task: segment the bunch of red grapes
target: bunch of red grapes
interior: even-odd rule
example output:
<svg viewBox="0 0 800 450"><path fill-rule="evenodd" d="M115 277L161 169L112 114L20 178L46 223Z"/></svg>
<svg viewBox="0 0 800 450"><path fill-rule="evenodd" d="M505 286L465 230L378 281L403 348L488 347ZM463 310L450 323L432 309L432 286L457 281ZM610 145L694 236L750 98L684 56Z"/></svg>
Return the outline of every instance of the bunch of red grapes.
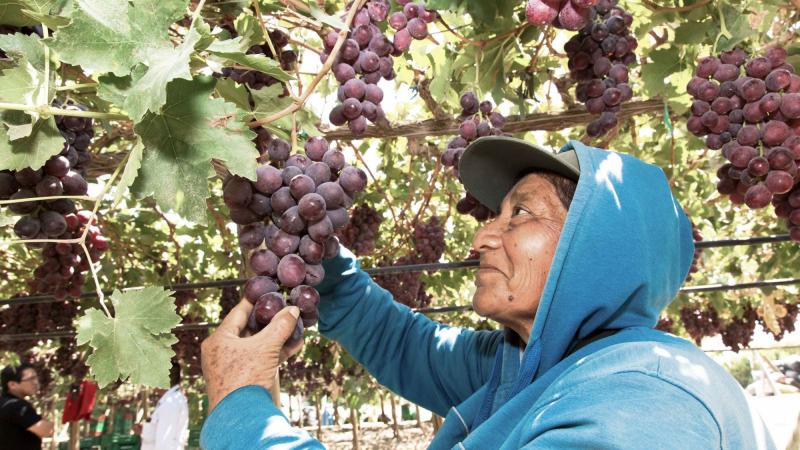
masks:
<svg viewBox="0 0 800 450"><path fill-rule="evenodd" d="M389 16L390 6L388 0L373 0L366 3L355 15L352 27L332 66L333 75L340 84L337 94L340 103L331 110L329 119L333 125L340 126L347 124L354 135L361 135L366 131L367 120L376 123L386 117L380 105L384 95L382 89L376 84L383 79L391 81L395 77L393 56L401 56L410 46L412 39L425 39L428 35L427 24L436 20L436 12L427 10L420 4L402 0L397 3L404 7L402 12L398 11ZM324 52L320 55L323 63L328 60L338 38L338 31L330 31L323 38ZM381 24L386 21L388 16L389 26L397 31L391 41L381 29Z"/></svg>
<svg viewBox="0 0 800 450"><path fill-rule="evenodd" d="M756 322L758 318L756 310L750 305L746 304L742 313L741 317L735 317L725 324L720 331L723 343L737 353L743 348L747 348L754 334Z"/></svg>
<svg viewBox="0 0 800 450"><path fill-rule="evenodd" d="M690 335L697 345L699 346L703 337L716 335L721 330L721 322L718 314L714 306L708 305L704 308L699 305L686 305L680 311L680 318L687 333Z"/></svg>
<svg viewBox="0 0 800 450"><path fill-rule="evenodd" d="M333 232L344 227L349 219L348 210L352 205L354 195L365 188L367 180L363 171L346 163L342 151L331 149L325 138L313 137L305 143L305 155L299 154L290 155L290 143L278 138L270 138L261 159L270 161L258 166L256 182L237 176L228 177L223 184L223 198L230 211L231 219L239 225L239 244L249 252L248 267L256 276L248 280L244 288L244 296L255 305L249 320L249 327L254 333L266 326L275 314L287 305L287 298L279 289L289 290L288 303L299 307L302 315L292 339L301 339L303 327L314 325L318 318L319 293L312 287L323 280L324 272L321 260L337 255L339 244Z"/></svg>
<svg viewBox="0 0 800 450"><path fill-rule="evenodd" d="M526 16L529 23L540 26L551 24L558 28L576 31L584 27L591 19L591 8L599 3L598 0L528 0L526 7Z"/></svg>
<svg viewBox="0 0 800 450"><path fill-rule="evenodd" d="M235 286L227 286L222 288L220 299L220 304L221 308L220 319L222 319L239 303L240 299L239 289Z"/></svg>
<svg viewBox="0 0 800 450"><path fill-rule="evenodd" d="M622 103L630 100L634 94L628 82L629 78L628 66L635 64L637 60L634 50L638 47L638 40L629 32L633 17L611 0L600 0L595 6L589 9L589 19L587 24L565 44L565 51L568 56L568 66L571 78L577 81L575 95L578 100L585 103L587 111L593 114L599 114L598 118L588 124L586 132L589 137L601 136L615 127L618 123L617 114Z"/></svg>
<svg viewBox="0 0 800 450"><path fill-rule="evenodd" d="M280 61L281 68L286 71L293 70L297 62L297 54L290 48L286 48L289 43L289 38L287 34L279 30L273 30L268 33L270 40L278 54L276 59L268 43L251 46L246 53L255 55L262 54L266 56ZM251 89L257 90L266 86L270 86L282 82L265 73L248 68L242 68L226 67L221 70L221 76L229 78L235 82L245 84ZM236 35L234 27L226 27L226 29Z"/></svg>
<svg viewBox="0 0 800 450"><path fill-rule="evenodd" d="M91 262L78 243L28 243L29 248L42 248L42 264L34 270L34 279L28 283L34 292L51 294L60 300L68 296L79 297L85 279L84 275L91 263L99 261L102 254L108 249L109 241L102 233L90 211L80 209L71 198L37 201L29 201L7 204L11 212L23 216L15 223L14 232L22 239L75 239L81 237L87 226L88 230L86 244ZM85 179L85 170L91 158L87 150L93 135L92 119L68 116L57 116L56 122L65 142L61 152L47 160L43 167L0 171L0 200L23 200L66 195L87 195L88 185ZM82 105L67 104L62 107L67 110L86 110Z"/></svg>
<svg viewBox="0 0 800 450"><path fill-rule="evenodd" d="M182 369L182 375L192 378L197 378L202 377L201 354L200 348L202 341L208 337L209 333L206 327L201 329L178 329L174 330L175 335L178 340L172 347L175 352L175 356L180 363ZM190 324L198 320L187 316L182 319L182 324Z"/></svg>
<svg viewBox="0 0 800 450"><path fill-rule="evenodd" d="M437 216L433 216L425 223L416 223L414 230L413 241L414 247L411 253L396 260L393 265L405 265L429 263L437 262L441 257L445 248L444 230ZM394 300L412 308L426 307L430 305L432 297L426 293L425 285L421 278L422 272L403 272L394 274L377 275L373 278L377 284L392 293ZM383 265L390 265L388 259L383 259Z"/></svg>
<svg viewBox="0 0 800 450"><path fill-rule="evenodd" d="M505 124L505 117L497 111L493 111L494 106L490 100L479 102L474 92L465 92L460 99L462 110L460 117L459 135L454 138L449 142L446 150L442 153L441 160L444 167L451 167L454 175L460 179L458 168L460 159L468 145L479 137L505 134L502 129ZM493 217L493 212L468 193L458 201L457 206L458 212L462 214L470 214L479 221L483 221Z"/></svg>
<svg viewBox="0 0 800 450"><path fill-rule="evenodd" d="M693 255L693 258L689 272L687 275L686 282L692 278L692 274L699 271L699 265L700 257L702 253L703 248L695 248ZM695 243L702 241L703 237L696 225L691 221L692 233L693 239Z"/></svg>
<svg viewBox="0 0 800 450"><path fill-rule="evenodd" d="M795 331L795 324L800 307L797 303L790 303L786 302L784 303L776 303L775 305L776 309L782 308L785 310L785 314L777 318L778 325L780 329L778 333L776 333L767 326L763 318L759 316L758 320L761 324L763 329L773 335L776 341L780 341L784 336L786 332L790 333Z"/></svg>
<svg viewBox="0 0 800 450"><path fill-rule="evenodd" d="M362 204L352 210L349 223L343 228L336 233L339 240L342 245L351 250L358 256L363 256L370 255L373 251L380 226L384 219L379 213L367 204Z"/></svg>
<svg viewBox="0 0 800 450"><path fill-rule="evenodd" d="M752 209L760 209L772 204L778 217L786 220L793 240L800 243L800 175L797 170L800 159L800 76L795 74L793 66L786 62L787 50L774 46L763 55L748 60L748 55L739 48L723 53L718 57L710 56L699 61L694 76L687 86L687 92L693 97L692 114L687 124L689 131L699 137L705 136L706 144L710 149L720 149L727 162L716 171L719 179L717 190L736 204L745 204Z"/></svg>

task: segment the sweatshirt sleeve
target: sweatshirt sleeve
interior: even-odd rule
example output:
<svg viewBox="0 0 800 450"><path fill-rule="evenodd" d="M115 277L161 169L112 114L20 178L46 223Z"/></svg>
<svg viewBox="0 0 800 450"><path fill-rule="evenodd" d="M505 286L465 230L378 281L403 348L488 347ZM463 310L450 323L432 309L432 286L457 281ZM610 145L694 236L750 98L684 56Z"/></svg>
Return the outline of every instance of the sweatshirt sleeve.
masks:
<svg viewBox="0 0 800 450"><path fill-rule="evenodd" d="M337 341L383 385L407 399L442 416L452 407L466 399L488 380L499 344L502 340L502 331L477 331L440 324L394 301L391 294L373 282L367 274L361 270L355 256L342 246L339 255L325 262L326 278L317 287L321 297L319 308L319 330L325 336Z"/></svg>
<svg viewBox="0 0 800 450"><path fill-rule="evenodd" d="M527 433L522 433L523 439L513 448L536 449L569 449L624 450L652 449L673 450L702 449L723 449L720 428L712 414L700 400L681 388L662 379L640 372L625 372L603 377L595 381L586 382L565 394L536 413L531 430Z"/></svg>
<svg viewBox="0 0 800 450"><path fill-rule="evenodd" d="M201 433L201 448L205 450L271 449L276 450L303 449L321 449L325 448L318 440L314 439L304 430L292 427L288 420L274 404L268 391L262 387L253 385L240 388L226 396L212 411L204 423Z"/></svg>

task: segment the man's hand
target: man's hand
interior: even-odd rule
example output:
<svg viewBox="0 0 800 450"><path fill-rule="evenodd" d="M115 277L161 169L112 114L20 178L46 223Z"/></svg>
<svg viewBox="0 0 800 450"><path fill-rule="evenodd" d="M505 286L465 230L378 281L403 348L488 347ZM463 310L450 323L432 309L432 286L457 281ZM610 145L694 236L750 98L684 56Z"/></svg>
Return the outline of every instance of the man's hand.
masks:
<svg viewBox="0 0 800 450"><path fill-rule="evenodd" d="M253 336L242 336L246 329L247 319L253 307L246 299L240 302L227 316L216 331L201 344L201 360L209 401L209 412L225 397L238 388L250 385L260 385L272 392L278 366L302 347L302 340L293 347L283 347L295 328L300 312L296 305L285 308L275 315L269 325Z"/></svg>

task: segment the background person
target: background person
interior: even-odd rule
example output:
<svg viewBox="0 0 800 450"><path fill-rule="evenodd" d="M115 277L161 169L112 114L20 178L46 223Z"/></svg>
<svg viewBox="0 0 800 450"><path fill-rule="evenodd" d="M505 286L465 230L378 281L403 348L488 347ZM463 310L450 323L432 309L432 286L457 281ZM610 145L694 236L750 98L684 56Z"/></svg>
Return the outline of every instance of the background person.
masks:
<svg viewBox="0 0 800 450"><path fill-rule="evenodd" d="M338 342L382 384L411 401L447 418L429 446L435 449L746 449L775 449L761 419L750 409L739 383L689 341L654 329L661 311L673 300L688 274L694 251L690 222L673 196L663 171L636 158L571 141L557 156L522 140L505 137L484 137L469 145L460 160L459 173L469 193L499 215L481 227L472 244L481 257L472 304L475 312L503 324L504 330L480 331L442 325L397 303L366 274L347 250L325 263L326 277L320 285L319 331ZM242 301L201 347L211 411L201 433L202 448L323 448L319 442L289 424L271 400L269 392L279 363L298 349L282 347L295 326L297 308L286 308L262 331L251 337L240 337L252 305Z"/></svg>
<svg viewBox="0 0 800 450"><path fill-rule="evenodd" d="M174 359L170 371L170 378L171 390L162 390L163 394L157 404L150 419L142 425L141 433L142 441L141 450L183 450L187 445L189 433L188 428L189 424L188 401L180 385L181 377L180 365Z"/></svg>
<svg viewBox="0 0 800 450"><path fill-rule="evenodd" d="M45 437L52 437L54 428L53 423L41 417L26 399L37 394L39 387L38 375L34 367L24 363L18 366L6 366L0 374L0 378L2 386L2 396L0 396L0 447L4 449L24 450L41 449L41 440Z"/></svg>

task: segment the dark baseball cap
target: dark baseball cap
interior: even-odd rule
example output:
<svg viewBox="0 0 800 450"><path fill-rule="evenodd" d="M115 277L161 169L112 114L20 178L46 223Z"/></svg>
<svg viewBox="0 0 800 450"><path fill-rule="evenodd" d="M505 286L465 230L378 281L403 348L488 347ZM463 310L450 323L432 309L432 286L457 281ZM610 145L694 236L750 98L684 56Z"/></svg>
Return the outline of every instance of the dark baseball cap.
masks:
<svg viewBox="0 0 800 450"><path fill-rule="evenodd" d="M479 138L467 146L459 162L459 174L468 192L495 213L499 212L501 203L505 196L523 176L535 170L546 170L573 180L577 182L580 175L579 163L575 150L555 153L545 148L520 139L506 136L488 136Z"/></svg>

